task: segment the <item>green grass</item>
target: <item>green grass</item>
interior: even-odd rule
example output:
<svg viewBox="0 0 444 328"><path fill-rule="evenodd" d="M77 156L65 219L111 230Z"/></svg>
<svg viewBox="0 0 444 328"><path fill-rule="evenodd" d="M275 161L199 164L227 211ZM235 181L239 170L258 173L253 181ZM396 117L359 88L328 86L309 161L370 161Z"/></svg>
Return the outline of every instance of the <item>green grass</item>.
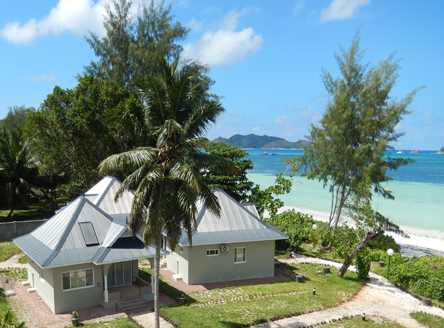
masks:
<svg viewBox="0 0 444 328"><path fill-rule="evenodd" d="M159 288L160 292L170 297L171 298L176 300L181 292L181 291L170 285L166 282L165 282L163 277L160 273L160 279ZM139 277L143 279L149 283L151 283L151 269L149 268L144 268L141 270L139 270Z"/></svg>
<svg viewBox="0 0 444 328"><path fill-rule="evenodd" d="M332 276L326 277L315 273L322 266L313 264L293 265L279 265L284 269L302 274L306 278L302 283L288 282L225 288L201 292L193 292L188 294L192 302L200 303L217 302L223 301L228 303L213 304L202 306L186 306L162 307L160 311L166 317L182 328L195 327L213 327L218 328L237 327L254 324L260 320L313 310L317 310L337 304L341 301L350 298L359 288L362 284L353 273L348 273L344 280L335 276L337 269L331 268ZM312 295L313 286L316 288L316 296Z"/></svg>
<svg viewBox="0 0 444 328"><path fill-rule="evenodd" d="M87 328L135 328L139 328L140 326L133 322L127 317L120 317L110 321L105 321L92 323L88 323L82 324L80 321L80 326Z"/></svg>
<svg viewBox="0 0 444 328"><path fill-rule="evenodd" d="M355 317L335 322L330 324L324 325L322 327L334 328L335 327L347 328L362 327L368 327L373 328L371 327L384 328L402 328L402 326L394 322L388 320L380 319L374 319L368 318L364 321L362 321L362 317L358 316L360 317Z"/></svg>
<svg viewBox="0 0 444 328"><path fill-rule="evenodd" d="M416 312L415 313L411 313L411 316L416 320L427 327L438 328L444 328L444 319L428 314L424 313Z"/></svg>
<svg viewBox="0 0 444 328"><path fill-rule="evenodd" d="M12 242L3 242L1 243L0 244L0 262L2 262L13 255L20 253L21 253L21 250Z"/></svg>
<svg viewBox="0 0 444 328"><path fill-rule="evenodd" d="M0 317L4 317L4 316L8 310L9 309L9 305L7 301L5 300L0 300Z"/></svg>
<svg viewBox="0 0 444 328"><path fill-rule="evenodd" d="M9 213L9 209L0 209L0 222L17 221L31 220L46 219L50 218L53 214L52 208L50 203L45 200L39 200L39 202L34 204L29 205L28 209L20 209L14 210L14 214L13 218L6 220L7 216ZM57 199L57 203L59 207L66 204L67 198L62 197Z"/></svg>
<svg viewBox="0 0 444 328"><path fill-rule="evenodd" d="M24 255L19 259L19 263L24 264L28 263L27 262L27 257L28 256Z"/></svg>
<svg viewBox="0 0 444 328"><path fill-rule="evenodd" d="M26 279L27 277L27 269L25 268L16 268L12 269L6 269L0 270L0 276L5 276L10 277L17 280L20 279Z"/></svg>

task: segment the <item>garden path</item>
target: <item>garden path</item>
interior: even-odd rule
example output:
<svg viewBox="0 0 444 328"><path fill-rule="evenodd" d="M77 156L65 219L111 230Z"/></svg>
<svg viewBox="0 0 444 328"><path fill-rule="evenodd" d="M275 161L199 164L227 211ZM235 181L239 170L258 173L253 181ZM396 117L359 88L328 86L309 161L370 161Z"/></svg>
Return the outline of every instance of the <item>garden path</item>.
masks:
<svg viewBox="0 0 444 328"><path fill-rule="evenodd" d="M0 262L0 270L4 269L13 268L26 268L27 265L19 262L20 258L24 256L23 252L19 254L16 254L11 257L8 259L2 262Z"/></svg>
<svg viewBox="0 0 444 328"><path fill-rule="evenodd" d="M305 327L331 321L348 316L361 316L363 312L373 320L378 321L380 317L396 322L404 327L412 327L410 328L423 327L418 322L410 317L410 313L421 311L444 318L444 311L437 307L424 306L421 301L415 298L411 295L401 290L392 284L385 278L370 272L370 280L358 293L353 299L339 306L322 311L311 313L267 323L260 324L254 327L267 328L300 327ZM336 262L318 259L295 254L294 258L281 260L280 261L286 263L299 263L304 262L317 263L337 267L342 265ZM355 271L353 265L350 270Z"/></svg>

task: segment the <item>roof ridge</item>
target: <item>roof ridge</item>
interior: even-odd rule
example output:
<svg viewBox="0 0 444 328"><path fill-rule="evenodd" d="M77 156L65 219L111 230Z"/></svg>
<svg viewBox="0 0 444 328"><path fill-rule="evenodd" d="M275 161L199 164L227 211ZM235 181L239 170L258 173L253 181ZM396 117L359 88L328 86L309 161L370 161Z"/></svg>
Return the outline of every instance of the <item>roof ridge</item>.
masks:
<svg viewBox="0 0 444 328"><path fill-rule="evenodd" d="M46 260L42 265L42 267L44 267L48 266L61 250L61 246L65 243L67 237L68 237L69 233L77 220L77 218L87 199L82 196L80 196L76 199L80 199L80 201L72 216L71 217L69 222L64 230L62 235L52 253Z"/></svg>

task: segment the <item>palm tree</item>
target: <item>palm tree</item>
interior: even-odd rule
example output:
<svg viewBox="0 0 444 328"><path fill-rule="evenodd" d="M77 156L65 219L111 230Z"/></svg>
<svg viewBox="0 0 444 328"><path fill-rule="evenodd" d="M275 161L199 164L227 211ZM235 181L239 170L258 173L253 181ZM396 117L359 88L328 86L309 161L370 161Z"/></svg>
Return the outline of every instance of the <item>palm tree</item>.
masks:
<svg viewBox="0 0 444 328"><path fill-rule="evenodd" d="M180 69L178 58L170 64L163 58L159 62L159 74L149 75L139 91L144 108L145 116L144 132L154 140L155 145L142 147L109 157L102 162L99 168L101 173L118 172L127 175L116 195L116 199L126 190L136 190L131 211L129 224L134 233L143 229L144 244L156 243L155 267L155 325L159 328L159 277L160 243L162 232L169 238L171 249L175 248L184 228L191 242L197 210L197 202L203 202L207 208L218 214L220 210L217 199L203 182L203 179L199 172L200 168L218 164L225 171L237 171L231 161L221 157L200 152L197 148L202 141L202 136L208 128L224 110L217 97L209 95L208 86L195 78L195 69L186 65ZM192 167L191 162L198 164Z"/></svg>
<svg viewBox="0 0 444 328"><path fill-rule="evenodd" d="M0 179L3 183L6 191L6 197L10 211L7 217L8 219L14 214L14 210L19 200L23 203L26 199L25 195L30 189L35 182L35 180L38 175L38 169L32 166L32 161L29 155L29 148L28 143L22 131L18 128L9 130L4 127L0 132Z"/></svg>
<svg viewBox="0 0 444 328"><path fill-rule="evenodd" d="M5 315L4 317L0 317L0 328L24 328L26 327L26 323L25 322L19 323L15 323L14 321L14 317L13 313L9 310L8 310Z"/></svg>

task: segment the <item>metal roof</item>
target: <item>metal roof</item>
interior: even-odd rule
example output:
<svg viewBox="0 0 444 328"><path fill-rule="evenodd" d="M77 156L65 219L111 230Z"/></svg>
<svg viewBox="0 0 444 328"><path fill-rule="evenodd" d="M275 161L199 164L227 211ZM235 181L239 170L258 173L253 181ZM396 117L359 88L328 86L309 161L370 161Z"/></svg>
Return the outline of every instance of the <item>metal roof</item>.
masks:
<svg viewBox="0 0 444 328"><path fill-rule="evenodd" d="M220 216L217 216L200 203L198 205L199 210L196 218L197 230L192 236L192 244L197 245L257 241L287 239L288 236L280 232L275 228L263 222L259 217L254 204L241 204L234 199L223 190L217 189L212 191L218 199L221 209ZM190 246L187 234L183 231L179 243L184 246Z"/></svg>
<svg viewBox="0 0 444 328"><path fill-rule="evenodd" d="M89 191L90 195L95 194L94 200L100 205L91 202L92 197L80 197L59 211L50 219L29 234L13 239L14 243L20 248L34 261L41 267L55 267L92 262L97 263L126 261L124 260L155 257L155 248L151 245L145 246L140 240L136 248L122 247L122 240L128 242L128 238L121 238L129 228L124 218L129 216L129 209L126 215L122 211L131 206L132 193L128 192L116 204L113 199L115 192L121 184L116 178L106 177ZM98 243L93 245L85 240L80 224L84 224L90 221L91 228L94 230ZM162 250L164 256L168 251ZM116 242L119 247L113 247ZM105 213L107 209L112 213ZM117 206L112 205L111 200Z"/></svg>

